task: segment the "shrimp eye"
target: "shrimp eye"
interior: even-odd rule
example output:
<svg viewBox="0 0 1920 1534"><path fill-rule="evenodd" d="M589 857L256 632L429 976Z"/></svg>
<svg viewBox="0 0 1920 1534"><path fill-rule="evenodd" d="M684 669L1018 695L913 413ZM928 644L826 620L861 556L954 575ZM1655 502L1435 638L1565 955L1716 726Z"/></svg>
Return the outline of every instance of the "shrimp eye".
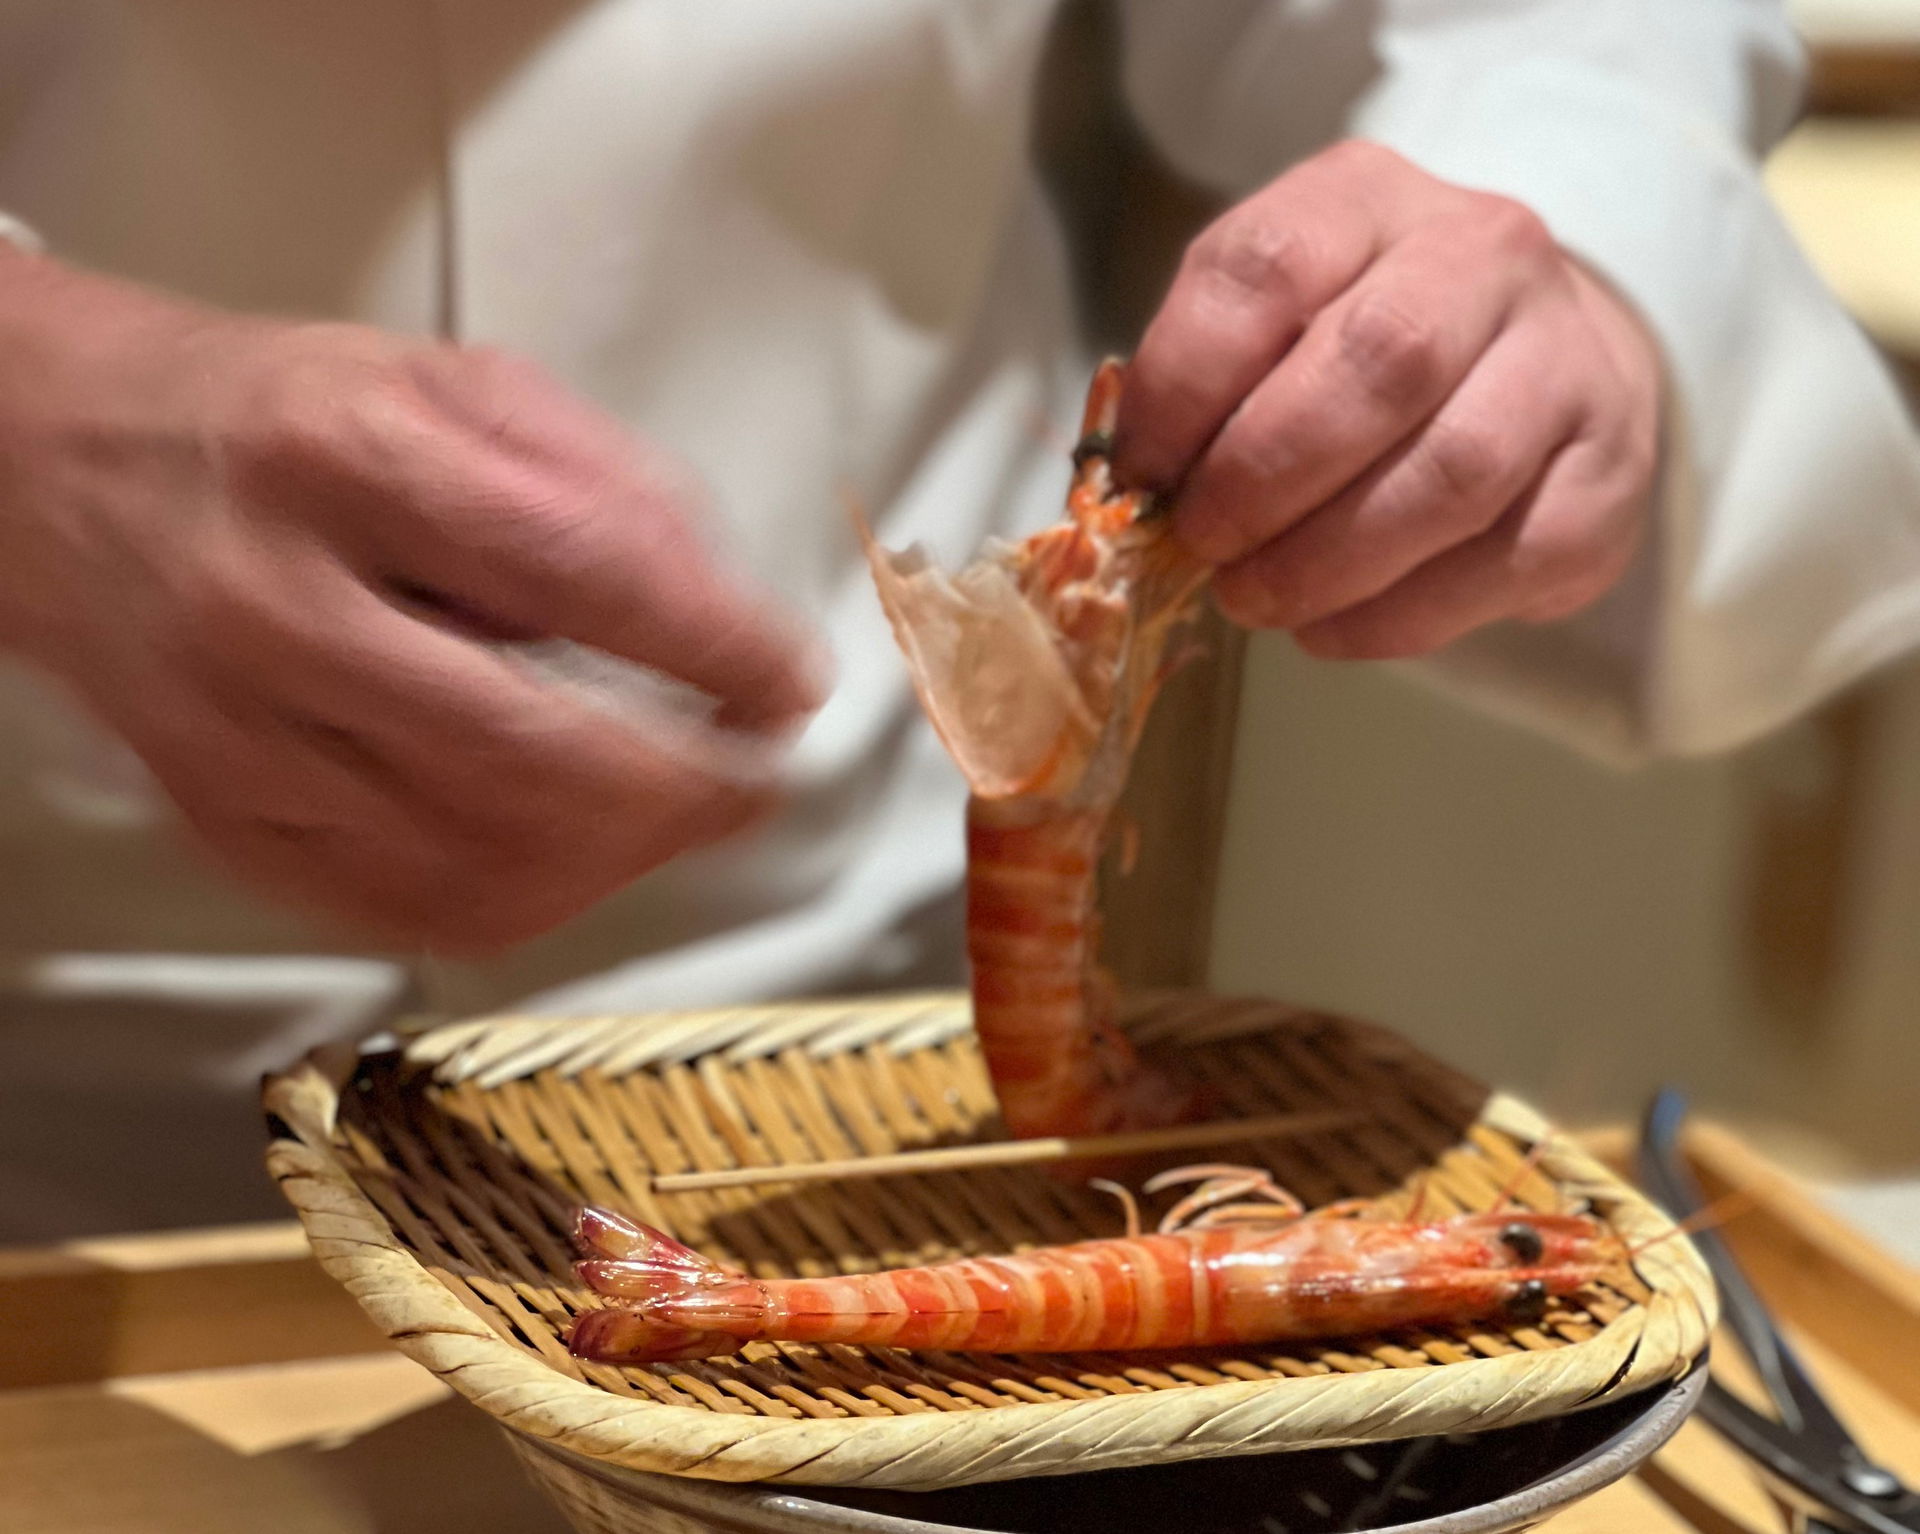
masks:
<svg viewBox="0 0 1920 1534"><path fill-rule="evenodd" d="M1529 1265L1539 1262L1544 1254L1544 1244L1538 1230L1525 1222L1515 1221L1503 1226L1497 1238L1514 1256L1522 1264Z"/></svg>
<svg viewBox="0 0 1920 1534"><path fill-rule="evenodd" d="M1539 1279L1529 1279L1517 1286L1506 1307L1509 1317L1516 1321L1527 1322L1538 1321L1545 1313L1548 1295L1545 1283Z"/></svg>

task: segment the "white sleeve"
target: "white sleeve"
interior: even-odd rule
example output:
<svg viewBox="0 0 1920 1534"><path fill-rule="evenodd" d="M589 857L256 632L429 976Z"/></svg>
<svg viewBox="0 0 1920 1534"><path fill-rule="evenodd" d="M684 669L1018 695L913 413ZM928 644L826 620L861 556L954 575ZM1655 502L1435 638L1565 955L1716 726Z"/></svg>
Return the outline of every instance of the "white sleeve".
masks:
<svg viewBox="0 0 1920 1534"><path fill-rule="evenodd" d="M1778 6L1758 0L1394 0L1359 7L1238 0L1197 28L1189 9L1139 0L1128 12L1128 96L1149 131L1180 167L1234 193L1249 190L1317 144L1300 141L1304 129L1380 140L1440 177L1520 199L1642 311L1664 350L1670 400L1656 533L1629 579L1592 610L1552 626L1499 625L1407 668L1508 716L1615 759L1725 749L1762 733L1920 641L1920 440L1874 350L1816 276L1765 194L1755 161L1791 124L1801 82L1801 52ZM1334 24L1338 13L1366 18L1364 39Z"/></svg>

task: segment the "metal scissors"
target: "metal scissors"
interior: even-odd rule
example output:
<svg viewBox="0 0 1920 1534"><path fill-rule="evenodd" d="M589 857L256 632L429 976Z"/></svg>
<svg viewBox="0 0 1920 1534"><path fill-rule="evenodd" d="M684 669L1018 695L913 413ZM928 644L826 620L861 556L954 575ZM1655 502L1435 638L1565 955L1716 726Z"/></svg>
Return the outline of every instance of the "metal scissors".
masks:
<svg viewBox="0 0 1920 1534"><path fill-rule="evenodd" d="M1807 1534L1920 1534L1920 1496L1892 1472L1869 1457L1833 1411L1783 1337L1720 1235L1708 1229L1691 1236L1718 1282L1725 1324L1751 1361L1778 1416L1767 1416L1710 1377L1701 1400L1699 1414L1727 1439L1810 1505L1802 1526ZM1686 1097L1670 1088L1657 1096L1645 1116L1639 1159L1641 1186L1678 1221L1699 1212L1706 1200L1679 1151L1679 1130L1687 1110Z"/></svg>

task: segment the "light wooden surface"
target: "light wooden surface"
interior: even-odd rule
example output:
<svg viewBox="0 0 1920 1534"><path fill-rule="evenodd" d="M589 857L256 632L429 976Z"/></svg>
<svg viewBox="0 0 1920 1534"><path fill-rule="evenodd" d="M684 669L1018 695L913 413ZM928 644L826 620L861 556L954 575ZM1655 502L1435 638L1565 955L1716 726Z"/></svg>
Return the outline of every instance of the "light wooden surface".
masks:
<svg viewBox="0 0 1920 1534"><path fill-rule="evenodd" d="M1701 1124L1688 1141L1703 1187L1714 1198L1739 1189L1755 1198L1754 1208L1728 1223L1724 1236L1786 1327L1824 1391L1872 1454L1910 1479L1920 1479L1920 1325L1920 1274L1896 1261L1815 1202L1789 1175L1724 1130ZM1693 1421L1637 1476L1612 1487L1546 1525L1547 1534L1791 1534L1793 1521L1744 1460L1704 1424ZM1623 1131L1589 1137L1602 1159L1622 1166L1632 1142ZM1717 1364L1738 1376L1732 1348L1721 1347Z"/></svg>
<svg viewBox="0 0 1920 1534"><path fill-rule="evenodd" d="M358 1313L337 1286L293 1284L287 1269L304 1261L293 1225L88 1243L58 1252L0 1252L0 1364L74 1383L0 1391L0 1528L11 1534L466 1534L566 1534L558 1516L530 1490L490 1423L397 1355L351 1351ZM1702 1126L1690 1144L1709 1192L1746 1188L1758 1206L1729 1225L1727 1236L1791 1327L1821 1382L1873 1452L1898 1469L1920 1477L1920 1279L1816 1204L1792 1179L1729 1134ZM1786 1534L1791 1525L1751 1471L1704 1426L1692 1424L1644 1471L1547 1524L1547 1534ZM35 1310L55 1274L104 1272L133 1300L104 1316L113 1346L93 1336L102 1319L70 1306L51 1327ZM283 1362L159 1375L115 1373L113 1359L168 1358L180 1370L195 1346L215 1350L230 1364L246 1338ZM1624 1152L1625 1134L1592 1137L1602 1156ZM255 1298L234 1304L249 1280L261 1285Z"/></svg>
<svg viewBox="0 0 1920 1534"><path fill-rule="evenodd" d="M11 1534L569 1534L565 1522L526 1481L495 1427L464 1402L450 1399L400 1416L335 1447L292 1446L254 1453L163 1404L97 1384L0 1393L0 1528ZM287 1396L339 1382L317 1379L312 1365L284 1365L271 1371ZM360 1382L370 1394L392 1387L368 1373Z"/></svg>
<svg viewBox="0 0 1920 1534"><path fill-rule="evenodd" d="M1920 120L1892 117L1812 118L1798 127L1774 154L1766 170L1769 189L1824 279L1876 340L1901 356L1920 359ZM1920 78L1920 52L1916 52L1913 68ZM1915 84L1916 108L1920 108L1920 84Z"/></svg>
<svg viewBox="0 0 1920 1534"><path fill-rule="evenodd" d="M384 1346L384 1340L313 1261L298 1225L291 1223L74 1242L57 1249L0 1251L0 1390L207 1368L364 1354Z"/></svg>

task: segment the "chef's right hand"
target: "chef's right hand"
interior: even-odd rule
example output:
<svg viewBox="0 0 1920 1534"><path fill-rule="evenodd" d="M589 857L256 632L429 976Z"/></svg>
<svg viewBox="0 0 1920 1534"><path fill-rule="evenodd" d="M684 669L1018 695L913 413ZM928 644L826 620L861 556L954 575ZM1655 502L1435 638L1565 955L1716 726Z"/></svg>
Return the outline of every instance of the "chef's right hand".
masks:
<svg viewBox="0 0 1920 1534"><path fill-rule="evenodd" d="M642 664L710 695L718 725L778 740L821 701L812 639L714 560L671 488L672 478L619 428L528 363L350 326L267 321L213 312L9 250L0 254L0 645L60 676L143 758L207 847L243 879L398 944L447 952L487 952L550 927L670 857L734 831L767 805L767 784L741 777L711 731L665 720L644 733L529 673L479 639L561 637Z"/></svg>

